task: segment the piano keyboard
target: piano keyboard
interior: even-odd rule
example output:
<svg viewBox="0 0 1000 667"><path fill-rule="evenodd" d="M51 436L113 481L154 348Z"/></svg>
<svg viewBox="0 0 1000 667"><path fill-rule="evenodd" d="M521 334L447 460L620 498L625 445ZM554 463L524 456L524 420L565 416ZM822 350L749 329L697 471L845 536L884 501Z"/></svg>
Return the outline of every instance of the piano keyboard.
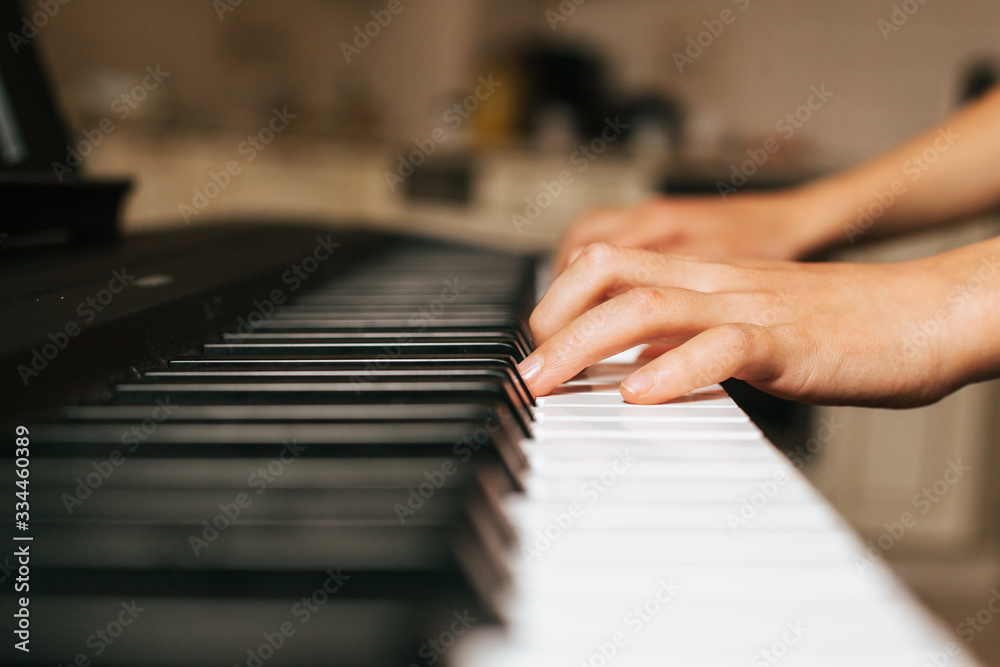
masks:
<svg viewBox="0 0 1000 667"><path fill-rule="evenodd" d="M526 323L533 300L533 265L527 259L432 244L399 243L347 272L316 284L245 326L110 386L101 399L72 403L31 424L32 528L31 653L11 652L6 664L431 666L587 665L972 665L970 656L948 654L951 638L917 605L884 566L867 561L860 541L718 386L663 406L625 406L616 387L634 362L626 356L599 364L536 403L514 368L531 349ZM17 607L14 593L4 589L4 613Z"/></svg>
<svg viewBox="0 0 1000 667"><path fill-rule="evenodd" d="M720 387L707 388L664 406L633 406L623 403L617 386L636 366L633 352L593 367L538 402L533 438L523 444L530 467L523 494L509 496L504 506L521 541L512 559L513 585L504 600L509 626L478 630L458 648L456 664L484 667L506 666L629 667L675 664L696 667L787 665L791 666L977 665L973 657L948 651L960 643L941 630L886 568L867 559L862 542L781 453L768 442Z"/></svg>

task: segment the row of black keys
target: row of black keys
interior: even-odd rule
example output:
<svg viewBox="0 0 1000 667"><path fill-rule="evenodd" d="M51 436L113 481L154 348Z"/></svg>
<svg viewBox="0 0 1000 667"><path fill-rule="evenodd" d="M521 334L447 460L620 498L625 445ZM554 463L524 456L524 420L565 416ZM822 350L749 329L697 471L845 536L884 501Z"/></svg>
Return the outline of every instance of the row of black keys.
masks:
<svg viewBox="0 0 1000 667"><path fill-rule="evenodd" d="M98 664L215 665L423 665L447 663L449 648L471 627L502 621L497 599L510 577L505 561L515 537L497 503L506 492L519 489L526 463L518 442L530 434L532 399L515 366L531 350L525 324L533 297L532 261L519 257L423 246L418 251L399 247L270 313L258 313L195 355L175 359L115 388L112 402L64 408L56 421L32 426L32 615L37 621L29 663L71 664L82 655Z"/></svg>

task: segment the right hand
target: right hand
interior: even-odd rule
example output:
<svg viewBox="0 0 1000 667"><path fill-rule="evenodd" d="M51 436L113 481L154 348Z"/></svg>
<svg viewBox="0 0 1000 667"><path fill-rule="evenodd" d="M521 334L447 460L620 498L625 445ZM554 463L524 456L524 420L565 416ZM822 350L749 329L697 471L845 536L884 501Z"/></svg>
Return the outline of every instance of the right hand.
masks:
<svg viewBox="0 0 1000 667"><path fill-rule="evenodd" d="M740 195L724 200L714 197L659 197L634 207L601 209L590 212L570 225L555 254L554 269L557 276L589 244L597 242L674 254L707 257L740 257L789 260L798 258L823 245L823 232L810 199L798 190L779 193Z"/></svg>
<svg viewBox="0 0 1000 667"><path fill-rule="evenodd" d="M988 278L1000 274L1000 238L911 262L859 264L681 257L593 243L556 279L529 318L536 349L517 366L533 395L542 397L592 364L640 344L654 344L657 355L622 383L621 394L628 403L656 404L733 377L776 396L817 404L911 407L932 403L964 384L1000 376L1000 350L995 333L1000 327L1000 284Z"/></svg>

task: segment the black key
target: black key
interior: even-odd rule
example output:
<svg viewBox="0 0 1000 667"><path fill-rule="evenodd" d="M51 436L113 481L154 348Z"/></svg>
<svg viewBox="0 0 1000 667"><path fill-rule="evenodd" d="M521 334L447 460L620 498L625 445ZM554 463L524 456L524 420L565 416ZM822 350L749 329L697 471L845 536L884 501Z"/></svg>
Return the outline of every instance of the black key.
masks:
<svg viewBox="0 0 1000 667"><path fill-rule="evenodd" d="M232 382L236 381L259 382L285 381L290 382L321 382L363 384L386 382L466 381L470 380L499 381L510 385L520 402L517 408L528 414L533 403L518 374L513 369L506 367L492 369L468 367L464 368L420 367L413 364L393 364L383 368L354 365L303 368L277 367L265 368L261 365L251 368L218 368L184 369L174 368L144 373L142 379L154 382Z"/></svg>
<svg viewBox="0 0 1000 667"><path fill-rule="evenodd" d="M389 358L322 359L295 357L218 357L193 357L170 360L168 367L172 370L299 370L340 369L353 371L363 377L373 377L384 370L433 370L445 376L453 370L474 369L489 370L506 374L525 403L534 406L535 400L510 358L494 357L446 358L416 357L395 359Z"/></svg>
<svg viewBox="0 0 1000 667"><path fill-rule="evenodd" d="M38 574L52 582L47 593L34 593L31 598L31 653L19 653L6 665L69 665L77 655L93 656L96 649L103 649L97 664L130 667L141 665L160 667L264 664L268 667L377 667L413 664L422 644L448 626L451 611L426 603L386 599L348 600L337 597L354 582L353 578L334 585L335 576L323 572L283 578L282 595L257 592L269 579L265 574L239 581L222 572L207 578L202 596L176 594L176 586L190 580L191 574L143 573L138 579L128 570L85 573L103 593L72 594L65 584L79 579L81 572ZM120 618L131 623L111 645L98 638L97 630L109 639L108 626L117 634ZM163 582L165 593L145 596L142 585L151 580ZM0 595L4 608L18 609L15 594Z"/></svg>
<svg viewBox="0 0 1000 667"><path fill-rule="evenodd" d="M532 406L535 400L510 357L498 355L483 355L472 357L427 357L413 356L396 359L387 357L368 357L360 356L342 359L322 359L290 356L253 357L225 356L205 357L184 357L168 361L168 368L181 370L198 369L240 370L258 368L272 370L287 368L291 370L307 370L311 368L340 368L366 372L392 368L420 370L428 368L440 369L444 374L454 368L472 368L505 372L511 377L522 395Z"/></svg>
<svg viewBox="0 0 1000 667"><path fill-rule="evenodd" d="M462 464L473 461L478 465L500 465L516 488L521 488L520 477L526 466L526 460L517 440L521 430L510 425L511 420L498 412L484 421L405 422L283 423L176 423L165 421L146 431L133 431L114 423L39 424L32 427L33 442L38 444L32 455L39 458L89 457L103 459L118 456L147 458L220 457L287 457L311 459L366 457L380 458L449 457Z"/></svg>
<svg viewBox="0 0 1000 667"><path fill-rule="evenodd" d="M327 343L217 343L203 345L205 355L239 355L246 356L289 355L310 356L314 358L346 358L354 356L377 356L382 353L394 358L434 356L458 359L484 355L501 355L512 359L516 365L525 357L516 346L508 341L466 341L452 343L438 341L432 342L383 343L379 342Z"/></svg>
<svg viewBox="0 0 1000 667"><path fill-rule="evenodd" d="M89 422L116 423L129 427L137 426L148 420L152 425L169 419L172 423L235 422L333 422L396 421L413 422L430 421L483 421L490 415L482 405L453 403L437 405L397 405L390 412L380 406L368 404L300 405L167 405L163 408L154 407L155 415L147 405L85 405L68 407L57 412L60 423Z"/></svg>
<svg viewBox="0 0 1000 667"><path fill-rule="evenodd" d="M314 327L293 325L286 327L261 327L259 332L244 334L225 334L222 339L227 343L290 343L330 343L347 345L353 343L377 343L384 347L388 345L418 343L445 343L460 344L470 342L510 342L524 358L530 353L530 346L519 330L501 330L491 327L480 330L452 328L442 331L403 330L390 328L380 331L369 331L363 326L336 331L326 325Z"/></svg>

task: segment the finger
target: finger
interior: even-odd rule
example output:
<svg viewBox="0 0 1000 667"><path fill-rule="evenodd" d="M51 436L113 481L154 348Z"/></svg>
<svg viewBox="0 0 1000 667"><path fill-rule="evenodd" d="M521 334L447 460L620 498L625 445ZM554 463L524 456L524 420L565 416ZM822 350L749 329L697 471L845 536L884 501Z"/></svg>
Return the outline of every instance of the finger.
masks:
<svg viewBox="0 0 1000 667"><path fill-rule="evenodd" d="M663 253L677 254L679 252L686 251L689 245L687 241L687 235L680 230L668 230L665 225L661 225L656 236L652 236L646 229L639 227L624 230L619 234L609 237L606 241L615 245L624 247L642 249Z"/></svg>
<svg viewBox="0 0 1000 667"><path fill-rule="evenodd" d="M648 249L655 249L660 252L672 252L674 247L685 235L684 220L679 220L673 211L673 205L667 200L655 200L630 210L629 224L620 225L614 234L603 240L624 247Z"/></svg>
<svg viewBox="0 0 1000 667"><path fill-rule="evenodd" d="M672 287L707 292L721 289L734 290L746 281L736 268L702 262L682 260L653 252L612 246L602 243L590 244L581 254L551 286L532 314L529 323L535 342L542 343L559 330L588 310L613 297L635 287Z"/></svg>
<svg viewBox="0 0 1000 667"><path fill-rule="evenodd" d="M704 330L727 320L722 309L728 300L690 291L676 289L638 288L618 296L579 316L545 341L517 367L535 396L548 394L554 388L594 363L639 344L653 341L669 345L678 344Z"/></svg>
<svg viewBox="0 0 1000 667"><path fill-rule="evenodd" d="M579 257L583 253L585 246L583 247L579 247L572 250L568 258L568 262L567 266L572 265Z"/></svg>
<svg viewBox="0 0 1000 667"><path fill-rule="evenodd" d="M628 403L645 404L658 404L683 396L691 391L718 383L733 377L765 381L777 375L782 363L772 331L762 326L740 323L731 323L710 328L647 364L624 380L619 391Z"/></svg>
<svg viewBox="0 0 1000 667"><path fill-rule="evenodd" d="M562 273L584 247L591 243L601 241L615 234L618 227L622 225L627 214L624 209L600 209L589 213L571 225L561 241L554 255L553 264L553 270L555 275Z"/></svg>

